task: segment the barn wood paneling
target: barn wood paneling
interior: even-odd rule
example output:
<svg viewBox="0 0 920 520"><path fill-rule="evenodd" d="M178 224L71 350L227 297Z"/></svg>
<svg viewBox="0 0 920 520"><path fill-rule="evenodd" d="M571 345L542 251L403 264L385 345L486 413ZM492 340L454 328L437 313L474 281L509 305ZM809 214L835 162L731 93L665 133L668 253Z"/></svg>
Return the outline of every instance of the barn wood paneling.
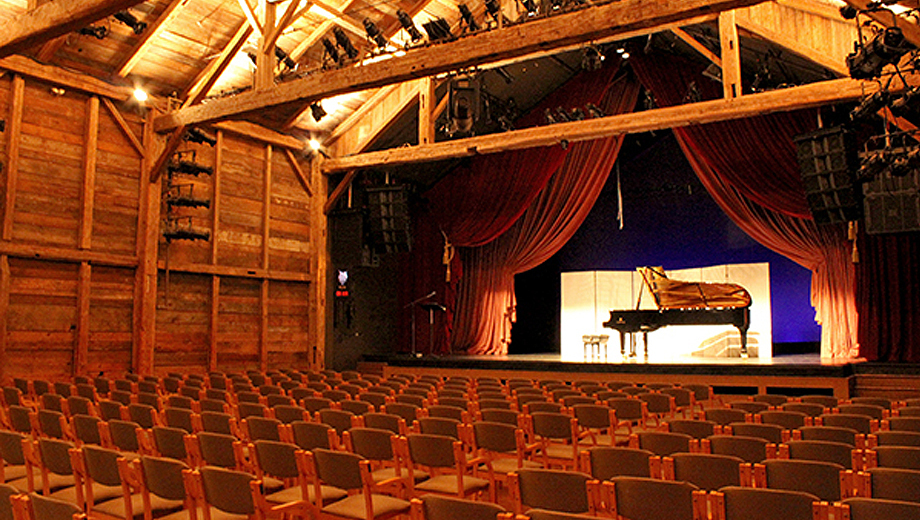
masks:
<svg viewBox="0 0 920 520"><path fill-rule="evenodd" d="M16 151L16 176L11 180L5 167L0 179L13 204L1 200L9 234L0 244L0 377L67 379L78 373L122 373L128 370L152 371L263 368L308 365L316 345L316 291L311 283L317 261L314 255L316 200L305 191L283 150L225 131L216 147L185 143L181 149L195 154L195 161L215 168L215 175L180 179L194 186L196 196L212 200L211 209L178 209L178 214L193 216L194 226L214 231L212 242L175 241L169 245L169 263L177 268L165 280L166 243L160 238L158 248L143 245L150 220L150 232L157 234L165 205L158 203L160 188L142 177L146 160L124 132L128 131L146 144L148 158L155 148L142 115L124 109L118 99L114 104L122 122L102 103L74 89L52 92L53 85L32 79L13 79L10 75L0 78L0 118L7 120L7 131L0 141L0 160L9 166L11 148ZM21 102L17 101L14 81L21 83ZM21 113L21 124L11 124L14 113ZM145 262L144 253L153 254L153 263ZM144 272L156 273L145 283ZM145 312L152 317L145 326Z"/></svg>

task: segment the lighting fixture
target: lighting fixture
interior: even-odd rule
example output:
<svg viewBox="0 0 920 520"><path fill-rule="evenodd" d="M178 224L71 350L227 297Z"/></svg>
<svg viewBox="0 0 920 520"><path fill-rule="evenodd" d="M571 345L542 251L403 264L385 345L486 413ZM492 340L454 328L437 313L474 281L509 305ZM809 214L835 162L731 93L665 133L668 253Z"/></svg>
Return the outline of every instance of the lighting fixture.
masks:
<svg viewBox="0 0 920 520"><path fill-rule="evenodd" d="M905 38L901 29L897 27L889 27L877 33L866 43L861 45L857 42L855 51L846 57L846 62L852 79L871 79L879 76L886 65L897 63L902 56L915 48Z"/></svg>
<svg viewBox="0 0 920 520"><path fill-rule="evenodd" d="M327 115L327 112L323 108L320 101L316 101L310 105L311 114L315 122L319 122L323 117Z"/></svg>
<svg viewBox="0 0 920 520"><path fill-rule="evenodd" d="M383 35L380 30L374 22L368 18L364 18L363 23L368 39L376 44L379 50L385 50L388 44L387 40Z"/></svg>
<svg viewBox="0 0 920 520"><path fill-rule="evenodd" d="M603 110L596 105L592 103L587 103L586 106L587 109L592 118L598 118L605 117L606 115Z"/></svg>
<svg viewBox="0 0 920 520"><path fill-rule="evenodd" d="M311 149L315 151L319 151L321 147L321 143L317 140L315 138L311 138L308 143Z"/></svg>
<svg viewBox="0 0 920 520"><path fill-rule="evenodd" d="M323 38L322 41L325 51L325 55L329 57L330 60L336 63L340 63L340 56L337 49L335 45L331 40L327 38Z"/></svg>
<svg viewBox="0 0 920 520"><path fill-rule="evenodd" d="M408 34L412 42L416 42L422 39L423 37L421 33L415 25L409 14L402 10L397 10L397 17L402 27Z"/></svg>
<svg viewBox="0 0 920 520"><path fill-rule="evenodd" d="M499 0L485 0L485 7L488 14L497 22L498 22L501 16L501 8Z"/></svg>
<svg viewBox="0 0 920 520"><path fill-rule="evenodd" d="M126 10L125 11L121 11L114 14L114 18L132 29L136 36L143 33L147 26L147 24L138 20L133 14Z"/></svg>
<svg viewBox="0 0 920 520"><path fill-rule="evenodd" d="M107 35L108 29L104 26L88 26L80 29L78 32L82 35L92 36L100 40L104 39Z"/></svg>
<svg viewBox="0 0 920 520"><path fill-rule="evenodd" d="M547 123L548 124L554 124L558 122L555 117L552 110L550 108L546 108L544 111L544 116Z"/></svg>
<svg viewBox="0 0 920 520"><path fill-rule="evenodd" d="M538 7L537 3L533 0L518 0L524 8L528 16L532 16L536 15L538 11Z"/></svg>
<svg viewBox="0 0 920 520"><path fill-rule="evenodd" d="M857 107L850 112L850 119L853 121L861 121L869 118L887 105L891 97L889 91L881 90L871 95L866 97Z"/></svg>
<svg viewBox="0 0 920 520"><path fill-rule="evenodd" d="M581 65L582 69L589 71L595 71L600 69L603 65L605 57L601 52L599 48L593 45L589 45L583 49Z"/></svg>
<svg viewBox="0 0 920 520"><path fill-rule="evenodd" d="M136 88L133 93L134 99L142 103L147 101L149 96L144 90L140 88Z"/></svg>
<svg viewBox="0 0 920 520"><path fill-rule="evenodd" d="M434 42L439 41L449 41L455 39L455 36L451 32L449 23L443 18L437 17L423 24L424 29L428 35L430 41Z"/></svg>
<svg viewBox="0 0 920 520"><path fill-rule="evenodd" d="M359 53L353 45L341 27L335 26L333 31L337 45L342 49L349 59L356 59Z"/></svg>
<svg viewBox="0 0 920 520"><path fill-rule="evenodd" d="M197 128L189 128L186 133L185 138L187 141L200 144L206 144L212 147L216 145L217 139L209 135L203 131Z"/></svg>
<svg viewBox="0 0 920 520"><path fill-rule="evenodd" d="M461 18L463 21L465 26L465 30L469 32L473 32L478 31L481 27L476 21L470 9L463 3L459 3L458 6Z"/></svg>
<svg viewBox="0 0 920 520"><path fill-rule="evenodd" d="M274 52L276 57L288 70L292 70L296 68L297 64L282 48L276 46Z"/></svg>

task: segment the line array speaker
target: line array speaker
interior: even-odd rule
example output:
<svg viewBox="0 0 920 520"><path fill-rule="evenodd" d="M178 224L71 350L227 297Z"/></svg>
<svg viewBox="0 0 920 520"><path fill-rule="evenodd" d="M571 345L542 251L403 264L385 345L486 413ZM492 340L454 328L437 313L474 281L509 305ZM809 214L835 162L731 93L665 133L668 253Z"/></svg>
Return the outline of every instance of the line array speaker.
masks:
<svg viewBox="0 0 920 520"><path fill-rule="evenodd" d="M369 235L371 244L378 253L406 252L411 250L411 231L409 209L409 195L407 187L403 185L367 188L369 215Z"/></svg>
<svg viewBox="0 0 920 520"><path fill-rule="evenodd" d="M801 176L804 184L807 203L816 223L823 224L852 221L861 218L863 210L856 175L859 165L858 151L854 134L843 127L830 127L798 136L794 140L796 144Z"/></svg>

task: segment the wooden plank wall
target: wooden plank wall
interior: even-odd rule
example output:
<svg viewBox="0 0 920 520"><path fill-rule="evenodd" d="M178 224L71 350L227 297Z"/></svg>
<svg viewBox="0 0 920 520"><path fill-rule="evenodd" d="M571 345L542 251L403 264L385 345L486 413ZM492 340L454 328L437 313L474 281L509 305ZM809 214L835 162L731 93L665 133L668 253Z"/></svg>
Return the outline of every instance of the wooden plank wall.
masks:
<svg viewBox="0 0 920 520"><path fill-rule="evenodd" d="M173 214L191 217L194 226L212 232L211 241L160 241L152 251L159 266L154 300L143 291L143 259L147 192L159 194L158 184L148 184L142 171L157 147L145 133L145 116L122 106L120 100L106 100L72 89L61 90L38 80L6 74L0 77L0 118L7 122L0 139L0 329L0 377L6 382L12 377L67 379L75 374L120 373L130 370L164 372L176 370L196 371L308 366L318 345L316 292L312 286L317 256L316 203L296 176L309 168L297 152L220 130L216 147L186 142L180 149L197 162L214 168L214 175L163 177L163 184L191 183L196 197L211 200L210 208L178 209ZM167 207L164 203L149 224L156 235ZM141 330L147 300L156 317Z"/></svg>

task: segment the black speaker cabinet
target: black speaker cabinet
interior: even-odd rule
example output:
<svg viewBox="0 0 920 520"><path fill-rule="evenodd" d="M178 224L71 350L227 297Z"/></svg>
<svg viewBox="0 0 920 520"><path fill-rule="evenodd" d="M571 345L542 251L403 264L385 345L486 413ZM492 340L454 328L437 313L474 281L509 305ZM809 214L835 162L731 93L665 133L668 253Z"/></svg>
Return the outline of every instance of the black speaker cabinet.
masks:
<svg viewBox="0 0 920 520"><path fill-rule="evenodd" d="M865 195L865 229L868 234L879 234L920 231L920 172L914 171L907 175L900 177L892 176L886 173L863 185L863 191Z"/></svg>
<svg viewBox="0 0 920 520"><path fill-rule="evenodd" d="M858 151L854 135L843 127L832 127L818 130L795 138L798 160L808 205L816 223L825 224L858 220L862 215L861 197L856 179L856 173L859 167Z"/></svg>
<svg viewBox="0 0 920 520"><path fill-rule="evenodd" d="M366 188L369 213L368 223L370 242L379 254L398 252L405 252L411 250L411 231L409 211L409 190L404 186L384 186Z"/></svg>

